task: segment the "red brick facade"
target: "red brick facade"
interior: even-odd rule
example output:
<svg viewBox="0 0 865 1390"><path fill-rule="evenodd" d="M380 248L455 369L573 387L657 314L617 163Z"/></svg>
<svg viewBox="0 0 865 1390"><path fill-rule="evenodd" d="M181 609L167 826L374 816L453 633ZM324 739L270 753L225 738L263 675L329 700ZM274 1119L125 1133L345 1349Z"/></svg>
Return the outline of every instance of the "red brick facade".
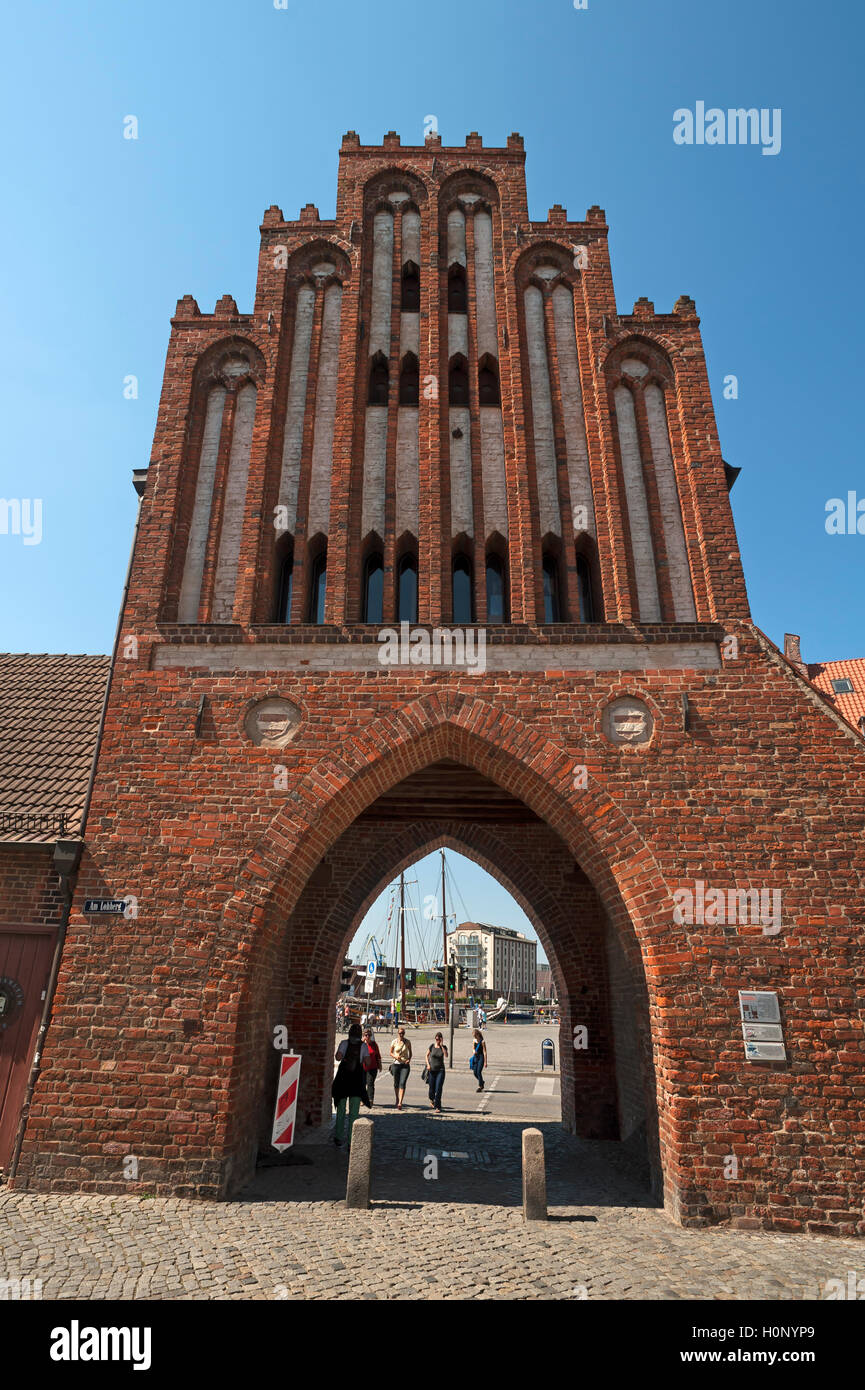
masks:
<svg viewBox="0 0 865 1390"><path fill-rule="evenodd" d="M328 1113L334 999L345 949L364 910L398 869L440 843L458 847L505 883L531 917L560 986L564 1040L585 1024L588 1048L563 1048L563 1122L580 1134L638 1144L674 1218L862 1232L864 1054L862 1001L865 755L861 742L751 624L697 321L690 299L659 315L647 300L617 314L600 208L574 223L557 207L543 223L528 219L521 138L500 149L440 145L364 147L350 133L342 145L335 220L265 214L254 313L241 316L228 296L207 316L188 298L178 303L82 863L48 1041L16 1183L43 1188L231 1195L247 1180L267 1134L276 1063L272 1029L283 1022L304 1063L299 1121L317 1125ZM384 560L383 623L398 618L397 564L415 547L420 626L452 622L451 565L456 546L471 556L476 622L487 631L485 670L378 664L380 622L362 623L364 561L378 543ZM675 921L673 893L700 882L725 890L782 890L781 928ZM778 992L787 1062L746 1061L737 1002L743 988ZM410 335L417 334L419 379L438 389L418 400L416 477L401 446L415 419L399 415L396 388ZM294 735L280 748L253 743L245 720L257 702L274 696L296 707ZM494 407L480 399L478 349L494 323L505 487L498 484ZM400 307L406 208L419 214L419 314ZM568 332L574 337L594 530L577 522L579 440ZM504 556L509 622L488 622L484 554ZM370 345L389 322L389 403L372 402ZM609 704L628 696L646 718L631 743L611 738ZM455 355L468 361L468 444L447 399ZM137 919L84 917L84 896L136 896ZM307 623L314 562L327 548L324 623ZM465 257L466 324L448 312L448 275ZM276 622L280 562L292 554L291 622ZM559 621L545 621L545 562L558 571ZM580 622L580 555L590 570L594 621ZM435 769L438 800L412 793L412 778ZM273 528L281 496L290 498L288 532ZM417 533L397 530L416 495ZM255 389L251 440L238 429ZM138 1157L138 1184L123 1174L126 1155ZM363 531L367 515L384 517L383 534Z"/></svg>

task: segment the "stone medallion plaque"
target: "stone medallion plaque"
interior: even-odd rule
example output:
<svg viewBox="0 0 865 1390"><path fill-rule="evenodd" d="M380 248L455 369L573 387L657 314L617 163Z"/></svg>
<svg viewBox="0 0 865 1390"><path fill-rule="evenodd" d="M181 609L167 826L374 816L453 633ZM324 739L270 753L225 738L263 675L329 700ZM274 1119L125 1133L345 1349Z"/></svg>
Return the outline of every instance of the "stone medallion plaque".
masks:
<svg viewBox="0 0 865 1390"><path fill-rule="evenodd" d="M285 746L296 733L301 717L300 710L290 701L277 697L271 697L255 704L247 713L244 723L245 731L252 742L257 746L269 748L279 748Z"/></svg>
<svg viewBox="0 0 865 1390"><path fill-rule="evenodd" d="M626 696L614 701L605 708L603 716L603 729L606 736L615 746L638 746L647 744L651 740L654 724L653 716L647 705L636 697Z"/></svg>

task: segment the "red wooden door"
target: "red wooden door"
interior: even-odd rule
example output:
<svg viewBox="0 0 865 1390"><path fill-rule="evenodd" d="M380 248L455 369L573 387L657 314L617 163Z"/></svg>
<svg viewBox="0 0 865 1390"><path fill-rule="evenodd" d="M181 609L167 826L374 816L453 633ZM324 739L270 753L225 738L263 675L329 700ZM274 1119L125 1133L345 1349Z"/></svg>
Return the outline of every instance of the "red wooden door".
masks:
<svg viewBox="0 0 865 1390"><path fill-rule="evenodd" d="M0 930L0 1168L7 1168L12 1154L44 1002L43 993L47 987L55 941L55 932L36 932L21 930Z"/></svg>

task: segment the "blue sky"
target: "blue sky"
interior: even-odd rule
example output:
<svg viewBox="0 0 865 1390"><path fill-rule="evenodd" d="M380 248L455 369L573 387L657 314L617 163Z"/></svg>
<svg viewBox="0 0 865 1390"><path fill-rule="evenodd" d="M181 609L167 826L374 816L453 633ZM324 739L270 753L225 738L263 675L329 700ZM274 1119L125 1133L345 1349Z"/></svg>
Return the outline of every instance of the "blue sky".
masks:
<svg viewBox="0 0 865 1390"><path fill-rule="evenodd" d="M15 651L107 652L112 638L134 520L131 472L148 461L171 315L178 297L191 292L205 311L225 292L252 308L260 215L274 201L291 217L309 200L333 216L339 137L352 127L370 144L395 128L406 143L421 143L425 115L435 114L445 144L460 144L471 129L498 145L515 129L525 137L530 213L538 219L557 201L578 217L594 202L606 209L619 309L645 294L664 312L682 292L694 297L700 315L724 456L743 471L731 495L754 617L774 640L799 631L806 661L865 654L862 599L865 535L826 535L825 502L852 490L865 498L858 338L863 295L861 147L862 6L787 0L729 0L725 5L676 0L592 0L578 12L569 0L502 0L492 3L335 0L276 9L272 0L7 4L4 8L5 75L0 93L5 213L0 221L2 442L0 496L43 499L42 543L0 534L0 648ZM782 152L765 157L757 147L679 146L673 142L673 112L701 101L712 107L782 108ZM725 375L738 377L738 400L723 399ZM122 138L127 115L139 119L139 139ZM124 380L138 377L139 398L124 400Z"/></svg>
<svg viewBox="0 0 865 1390"><path fill-rule="evenodd" d="M449 848L446 852L446 881L448 932L463 921L477 921L517 930L536 941L537 935L529 920L507 890L479 866ZM433 851L406 871L406 964L422 967L442 960L441 908L441 860L439 851ZM370 936L374 936L384 952L386 963L395 964L398 960L398 875L381 892L366 914L350 945L349 954L353 960L362 961ZM539 944L537 961L547 961L544 949Z"/></svg>
<svg viewBox="0 0 865 1390"><path fill-rule="evenodd" d="M333 215L339 138L350 127L371 143L394 127L407 143L421 141L425 114L435 114L445 143L461 143L470 129L499 145L513 129L525 136L531 214L541 218L555 201L577 216L596 201L607 211L619 308L645 293L664 311L684 292L693 295L700 314L724 455L743 470L732 496L755 620L775 639L799 630L806 661L865 654L865 619L860 601L865 537L824 533L826 500L865 488L859 421L858 321L862 306L860 171L862 7L786 0L741 0L713 6L686 0L593 0L580 12L567 0L500 0L495 4L334 1L325 6L267 0L68 4L47 1L6 8L4 81L0 99L5 194L0 239L4 332L0 338L4 428L0 470L0 497L43 498L43 539L37 546L0 534L1 649L104 652L110 647L134 519L131 470L148 462L171 314L178 296L190 291L206 311L224 291L251 309L260 216L272 201L293 216L307 200ZM782 149L772 158L753 147L676 146L672 112L700 101L709 106L782 108ZM738 376L739 399L723 400L723 378ZM124 116L139 120L139 140L123 140ZM138 377L138 400L123 399L124 379Z"/></svg>

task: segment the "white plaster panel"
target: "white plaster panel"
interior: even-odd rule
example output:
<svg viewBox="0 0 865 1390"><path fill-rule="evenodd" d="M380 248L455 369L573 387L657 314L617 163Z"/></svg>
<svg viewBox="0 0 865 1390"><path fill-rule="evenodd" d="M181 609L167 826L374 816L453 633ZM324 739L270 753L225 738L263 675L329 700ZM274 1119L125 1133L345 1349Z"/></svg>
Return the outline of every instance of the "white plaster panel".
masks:
<svg viewBox="0 0 865 1390"><path fill-rule="evenodd" d="M302 452L311 337L314 317L315 292L311 286L303 285L298 292L286 411L279 496L279 504L286 508L287 529L293 533L295 527Z"/></svg>
<svg viewBox="0 0 865 1390"><path fill-rule="evenodd" d="M552 292L553 310L561 391L561 404L566 445L572 516L577 517L576 507L586 507L587 515L586 531L592 536L596 536L596 529L586 436L575 329L573 296L567 286L558 284Z"/></svg>
<svg viewBox="0 0 865 1390"><path fill-rule="evenodd" d="M388 409L384 406L367 406L365 424L362 514L362 534L364 538L373 530L380 538L384 538L385 520L385 492Z"/></svg>
<svg viewBox="0 0 865 1390"><path fill-rule="evenodd" d="M419 342L419 333L420 315L415 313L401 313L400 318L400 360L409 351L420 357Z"/></svg>
<svg viewBox="0 0 865 1390"><path fill-rule="evenodd" d="M480 412L480 434L483 495L484 526L487 538L495 530L506 538L508 533L507 526L507 494L505 468L503 426L501 409L497 407L484 407Z"/></svg>
<svg viewBox="0 0 865 1390"><path fill-rule="evenodd" d="M409 209L402 215L402 245L401 252L403 265L410 260L420 268L420 234L421 222L419 212L413 209Z"/></svg>
<svg viewBox="0 0 865 1390"><path fill-rule="evenodd" d="M552 403L546 343L543 299L540 289L530 285L525 291L525 310L531 389L540 529L542 537L547 534L561 535L561 522L558 501Z"/></svg>
<svg viewBox="0 0 865 1390"><path fill-rule="evenodd" d="M521 670L540 672L585 671L718 670L722 666L717 643L696 641L692 643L600 643L565 645L532 644L518 645L488 643L485 650L486 672ZM286 644L264 643L189 644L157 644L153 656L153 669L201 668L212 673L239 671L291 671L298 675L323 671L400 671L400 666L381 666L378 643L320 643Z"/></svg>
<svg viewBox="0 0 865 1390"><path fill-rule="evenodd" d="M648 374L648 368L646 364L639 359L629 358L622 362L622 370L633 377L640 378Z"/></svg>
<svg viewBox="0 0 865 1390"><path fill-rule="evenodd" d="M475 291L477 314L477 350L479 359L487 353L498 359L498 346L494 278L492 220L490 213L479 211L474 218L474 257Z"/></svg>
<svg viewBox="0 0 865 1390"><path fill-rule="evenodd" d="M658 384L650 383L645 392L646 411L660 506L663 520L665 545L676 621L685 622L697 619L679 496L675 477L664 398Z"/></svg>
<svg viewBox="0 0 865 1390"><path fill-rule="evenodd" d="M464 267L466 266L466 240L465 215L460 208L454 208L448 213L447 232L447 260L448 266L458 263Z"/></svg>
<svg viewBox="0 0 865 1390"><path fill-rule="evenodd" d="M178 609L178 622L191 623L198 621L201 588L209 531L215 473L219 447L226 392L223 386L214 386L208 396L193 508Z"/></svg>
<svg viewBox="0 0 865 1390"><path fill-rule="evenodd" d="M373 263L371 317L369 341L370 357L381 351L388 360L390 356L392 281L394 233L393 213L383 210L375 214L373 233Z"/></svg>
<svg viewBox="0 0 865 1390"><path fill-rule="evenodd" d="M636 582L639 617L641 622L661 622L661 611L654 553L643 469L639 448L634 402L630 391L624 386L619 385L614 392L618 433L627 505L630 521L631 545Z"/></svg>
<svg viewBox="0 0 865 1390"><path fill-rule="evenodd" d="M331 284L325 292L317 378L307 531L307 535L328 534L331 481L333 468L333 441L337 394L340 324L342 290L338 284Z"/></svg>
<svg viewBox="0 0 865 1390"><path fill-rule="evenodd" d="M248 477L248 472L257 394L256 387L248 382L239 389L235 410L232 438L227 472L220 539L214 587L212 621L216 623L232 622Z"/></svg>
<svg viewBox="0 0 865 1390"><path fill-rule="evenodd" d="M470 411L468 407L449 407L451 502L451 531L453 536L463 533L473 537L472 480L472 470L470 436ZM462 431L462 437L457 439L453 437L454 428Z"/></svg>
<svg viewBox="0 0 865 1390"><path fill-rule="evenodd" d="M418 431L419 411L417 407L402 406L398 408L397 429L397 446L395 487L396 493L395 504L396 532L397 538L407 531L417 537L419 530L419 437Z"/></svg>
<svg viewBox="0 0 865 1390"><path fill-rule="evenodd" d="M448 360L452 359L455 354L462 354L468 362L468 318L466 314L450 313L448 317Z"/></svg>

